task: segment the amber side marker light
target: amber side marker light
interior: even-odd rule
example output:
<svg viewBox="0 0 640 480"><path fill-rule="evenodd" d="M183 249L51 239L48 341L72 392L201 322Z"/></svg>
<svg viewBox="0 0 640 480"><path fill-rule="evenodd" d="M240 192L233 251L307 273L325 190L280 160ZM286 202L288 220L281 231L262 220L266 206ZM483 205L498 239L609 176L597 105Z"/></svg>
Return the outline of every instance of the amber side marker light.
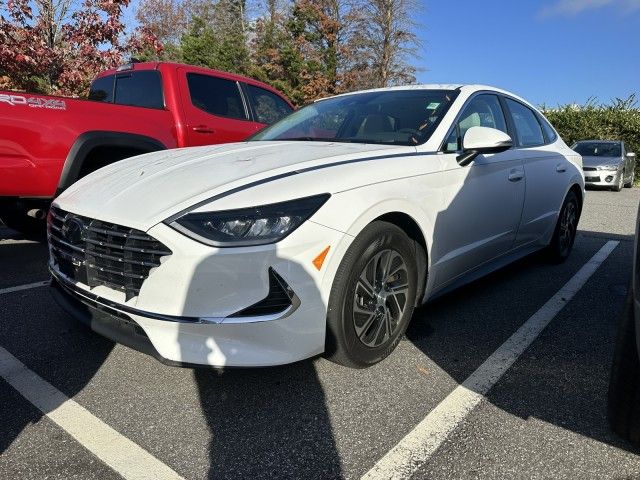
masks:
<svg viewBox="0 0 640 480"><path fill-rule="evenodd" d="M327 246L312 262L318 271L322 268L323 263L330 249L330 246Z"/></svg>

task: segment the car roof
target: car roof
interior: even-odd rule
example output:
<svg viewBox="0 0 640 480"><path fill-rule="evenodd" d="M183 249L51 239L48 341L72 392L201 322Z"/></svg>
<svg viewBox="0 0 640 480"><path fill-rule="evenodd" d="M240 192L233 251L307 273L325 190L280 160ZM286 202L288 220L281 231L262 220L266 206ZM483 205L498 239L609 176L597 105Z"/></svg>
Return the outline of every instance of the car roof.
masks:
<svg viewBox="0 0 640 480"><path fill-rule="evenodd" d="M361 90L353 92L349 92L319 99L317 101L344 96L375 92L396 91L425 90L459 90L471 94L478 91L490 91L511 96L529 105L532 105L528 101L508 91L492 86L480 84L410 84L412 85L407 85Z"/></svg>

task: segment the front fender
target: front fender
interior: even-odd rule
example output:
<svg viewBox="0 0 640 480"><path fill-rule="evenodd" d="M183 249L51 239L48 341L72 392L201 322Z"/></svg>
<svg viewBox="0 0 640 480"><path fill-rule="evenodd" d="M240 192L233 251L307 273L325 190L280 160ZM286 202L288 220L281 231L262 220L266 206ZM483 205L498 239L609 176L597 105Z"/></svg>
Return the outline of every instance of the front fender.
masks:
<svg viewBox="0 0 640 480"><path fill-rule="evenodd" d="M329 292L340 264L352 242L368 224L385 215L395 213L401 213L408 216L415 222L422 233L427 247L427 268L430 268L430 245L432 244L434 219L430 218L427 212L403 198L387 198L372 205L368 203L372 200L367 193L357 189L334 195L327 204L328 208L323 208L313 217L313 221L345 233L340 242L334 246L335 251L329 258L322 284L322 292ZM342 213L337 217L333 215L324 215L323 212L337 212Z"/></svg>

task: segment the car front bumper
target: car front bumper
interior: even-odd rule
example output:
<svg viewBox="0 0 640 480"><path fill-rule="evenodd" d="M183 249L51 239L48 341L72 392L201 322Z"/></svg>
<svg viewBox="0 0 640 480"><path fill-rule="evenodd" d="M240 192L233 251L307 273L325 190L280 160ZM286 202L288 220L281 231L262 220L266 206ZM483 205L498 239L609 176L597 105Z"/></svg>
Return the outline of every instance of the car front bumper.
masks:
<svg viewBox="0 0 640 480"><path fill-rule="evenodd" d="M584 171L585 181L585 185L595 187L608 187L610 188L616 186L619 179L619 177L622 173L618 171L610 171L603 170L599 171Z"/></svg>
<svg viewBox="0 0 640 480"><path fill-rule="evenodd" d="M96 332L117 342L151 355L168 364L251 367L276 365L290 363L317 355L324 351L328 291L325 275L332 259L327 255L326 264L319 271L312 263L314 258L328 246L336 253L349 237L340 232L309 221L284 240L274 245L239 248L215 248L200 244L162 224L152 228L148 233L168 246L173 253L149 274L136 298L125 300L123 293L101 286L91 288L67 278L57 270L55 264L49 264L52 275L52 293L60 305L76 319L89 325ZM275 314L243 316L236 314L269 296L269 269L274 270L287 284L295 296L295 302L287 310Z"/></svg>

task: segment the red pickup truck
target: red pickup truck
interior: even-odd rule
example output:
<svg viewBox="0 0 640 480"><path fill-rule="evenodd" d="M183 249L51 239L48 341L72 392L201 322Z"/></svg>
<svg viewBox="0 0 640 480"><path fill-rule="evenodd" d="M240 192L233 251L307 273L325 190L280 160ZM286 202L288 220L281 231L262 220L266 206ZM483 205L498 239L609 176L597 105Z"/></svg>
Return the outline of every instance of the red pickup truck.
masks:
<svg viewBox="0 0 640 480"><path fill-rule="evenodd" d="M240 141L292 111L292 106L282 94L267 85L249 78L198 67L164 62L129 64L100 74L93 82L87 100L0 91L0 217L6 225L24 231L40 228L36 219L44 217L51 199L79 178L107 164L143 153L165 149Z"/></svg>

